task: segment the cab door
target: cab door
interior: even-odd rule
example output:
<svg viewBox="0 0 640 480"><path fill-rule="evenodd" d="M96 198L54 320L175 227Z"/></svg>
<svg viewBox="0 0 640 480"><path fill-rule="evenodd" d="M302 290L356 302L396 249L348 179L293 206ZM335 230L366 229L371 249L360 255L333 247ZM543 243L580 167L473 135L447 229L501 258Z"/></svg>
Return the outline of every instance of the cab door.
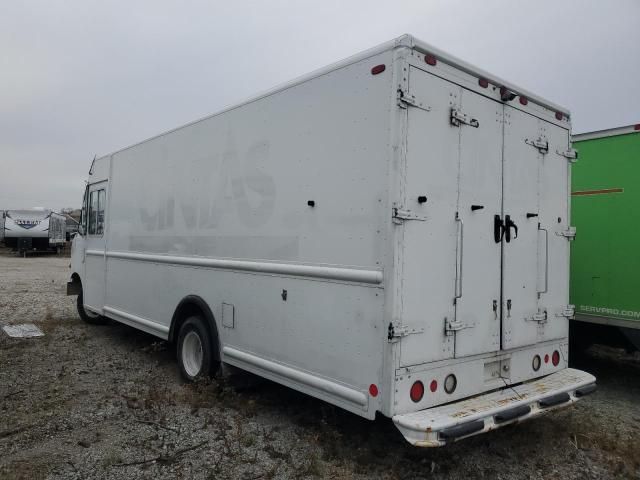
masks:
<svg viewBox="0 0 640 480"><path fill-rule="evenodd" d="M104 306L105 292L105 259L106 249L105 222L107 182L104 181L88 185L86 204L85 247L85 276L83 282L83 299L86 308L101 314Z"/></svg>

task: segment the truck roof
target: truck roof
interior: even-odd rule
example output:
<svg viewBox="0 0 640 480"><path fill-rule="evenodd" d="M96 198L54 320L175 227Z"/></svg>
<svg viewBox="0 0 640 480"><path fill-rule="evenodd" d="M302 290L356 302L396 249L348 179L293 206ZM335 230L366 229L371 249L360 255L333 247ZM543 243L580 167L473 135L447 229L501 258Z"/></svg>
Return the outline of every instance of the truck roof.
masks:
<svg viewBox="0 0 640 480"><path fill-rule="evenodd" d="M485 80L494 85L503 87L519 95L526 96L529 100L549 109L562 114L570 119L570 112L567 108L560 106L496 76L480 68L474 66L427 43L420 40L409 34L405 34L396 38L301 76L265 91L246 100L222 109L217 112L198 119L118 150L104 156L104 157L115 154L207 119L217 116L250 103L293 87L312 79L392 49L405 47L414 49L421 53L432 55L443 62L469 74Z"/></svg>
<svg viewBox="0 0 640 480"><path fill-rule="evenodd" d="M579 141L603 138L634 133L640 133L640 123L632 125L608 129L600 130L578 134L575 134L571 137L573 142Z"/></svg>

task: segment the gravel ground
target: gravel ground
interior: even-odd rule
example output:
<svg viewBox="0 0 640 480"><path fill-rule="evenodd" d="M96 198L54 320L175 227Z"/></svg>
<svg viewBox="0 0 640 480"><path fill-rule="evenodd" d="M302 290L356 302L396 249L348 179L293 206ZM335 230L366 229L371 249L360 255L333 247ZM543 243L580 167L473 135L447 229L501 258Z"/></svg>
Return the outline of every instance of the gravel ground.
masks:
<svg viewBox="0 0 640 480"><path fill-rule="evenodd" d="M640 358L607 348L593 349L584 368L598 376L599 391L570 409L558 411L532 421L473 438L439 449L418 449L407 444L386 417L371 422L271 382L257 382L247 374L225 380L186 385L180 380L171 345L123 325L89 326L81 322L75 310L75 297L64 296L70 259L57 256L22 258L0 253L0 324L35 322L45 333L45 337L13 340L0 331L0 478L67 478L71 479L194 478L288 479L293 478L450 478L531 479L640 478Z"/></svg>

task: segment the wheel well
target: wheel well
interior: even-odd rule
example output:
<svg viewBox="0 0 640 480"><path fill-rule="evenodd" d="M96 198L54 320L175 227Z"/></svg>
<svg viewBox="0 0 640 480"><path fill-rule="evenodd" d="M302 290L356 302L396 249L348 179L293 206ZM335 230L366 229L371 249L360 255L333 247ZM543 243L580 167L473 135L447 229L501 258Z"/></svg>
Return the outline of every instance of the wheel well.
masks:
<svg viewBox="0 0 640 480"><path fill-rule="evenodd" d="M175 343L182 324L190 317L196 315L201 316L204 320L215 347L214 356L215 360L220 362L220 341L214 317L207 303L200 297L191 295L184 298L177 306L172 318L168 340Z"/></svg>

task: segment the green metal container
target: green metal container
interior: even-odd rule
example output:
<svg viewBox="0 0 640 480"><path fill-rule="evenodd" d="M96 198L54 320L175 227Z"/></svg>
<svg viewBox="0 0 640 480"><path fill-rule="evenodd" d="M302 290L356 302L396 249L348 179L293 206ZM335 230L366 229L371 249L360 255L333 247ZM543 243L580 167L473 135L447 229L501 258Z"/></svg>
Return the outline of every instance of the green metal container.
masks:
<svg viewBox="0 0 640 480"><path fill-rule="evenodd" d="M577 308L574 329L581 329L580 336L581 343L588 344L600 339L583 337L587 335L607 337L604 327L594 328L584 324L605 326L618 329L636 348L640 348L640 125L574 135L573 146L579 153L579 160L572 168L572 224L578 231L571 248L571 302Z"/></svg>

